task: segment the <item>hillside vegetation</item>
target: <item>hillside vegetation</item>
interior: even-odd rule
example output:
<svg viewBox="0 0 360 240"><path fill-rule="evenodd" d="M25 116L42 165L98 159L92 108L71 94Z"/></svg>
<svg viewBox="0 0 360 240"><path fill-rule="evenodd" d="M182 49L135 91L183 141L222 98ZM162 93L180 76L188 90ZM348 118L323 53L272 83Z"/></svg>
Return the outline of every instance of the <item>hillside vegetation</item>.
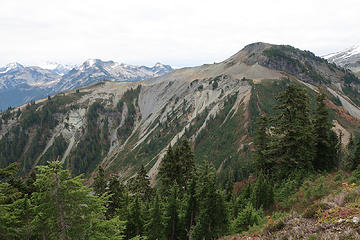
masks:
<svg viewBox="0 0 360 240"><path fill-rule="evenodd" d="M0 169L0 235L6 239L186 239L324 239L332 238L343 239L358 239L360 230L360 198L358 185L360 181L360 136L351 137L347 147L343 148L340 139L332 129L331 113L324 92L315 93L315 103L311 108L311 97L305 88L288 81L280 87L285 89L275 97L276 104L269 113L261 113L252 129L254 142L251 146L248 165L245 172L234 167L227 174L224 181L214 167L216 161L210 163L202 151L195 152L186 138L180 139L168 147L160 165L156 187L151 187L149 177L143 165L138 168L135 176L124 184L117 174L106 174L101 164L97 169L92 188L85 187L83 176L71 177L69 170L64 169L64 163L54 159L45 166L38 166L29 177L24 179L16 177L17 164L13 163L5 168ZM224 111L213 120L222 122L231 112L226 105L234 100L229 99L225 104ZM128 96L120 106L124 106L136 100L136 90L123 95ZM218 142L226 132L213 128L211 137L215 137ZM94 115L92 119L96 119L96 105L92 105ZM212 145L212 148L221 148L222 145ZM234 179L241 175L241 182ZM101 131L93 131L102 136Z"/></svg>

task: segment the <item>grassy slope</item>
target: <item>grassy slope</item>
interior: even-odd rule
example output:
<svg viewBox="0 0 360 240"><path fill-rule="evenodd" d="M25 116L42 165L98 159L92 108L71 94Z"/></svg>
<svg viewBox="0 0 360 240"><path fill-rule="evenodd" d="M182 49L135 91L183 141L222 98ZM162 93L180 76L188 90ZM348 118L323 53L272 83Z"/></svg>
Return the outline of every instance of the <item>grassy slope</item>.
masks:
<svg viewBox="0 0 360 240"><path fill-rule="evenodd" d="M351 183L353 182L352 173L339 171L334 173L313 175L307 178L291 197L284 201L276 203L277 208L265 214L267 215L259 226L253 227L247 232L226 237L223 239L324 239L359 239L360 225L353 222L353 217L360 217L360 186Z"/></svg>

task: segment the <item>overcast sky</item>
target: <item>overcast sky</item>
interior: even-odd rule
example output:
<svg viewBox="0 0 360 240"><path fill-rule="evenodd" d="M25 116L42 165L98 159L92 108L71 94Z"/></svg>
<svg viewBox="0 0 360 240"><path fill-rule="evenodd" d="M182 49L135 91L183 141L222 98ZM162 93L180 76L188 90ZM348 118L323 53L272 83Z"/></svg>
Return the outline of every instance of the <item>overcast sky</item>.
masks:
<svg viewBox="0 0 360 240"><path fill-rule="evenodd" d="M35 65L49 60L69 64L79 64L89 58L96 58L140 65L152 65L157 62L178 66L191 66L222 61L235 53L249 43L261 41L278 44L289 44L301 49L307 49L319 55L341 50L360 43L360 0L300 0L296 1L284 0L243 1L239 0L230 1L224 0L211 1L189 0L146 0L142 1L130 0L92 0L1 0L0 9L0 66L16 61L26 65Z"/></svg>

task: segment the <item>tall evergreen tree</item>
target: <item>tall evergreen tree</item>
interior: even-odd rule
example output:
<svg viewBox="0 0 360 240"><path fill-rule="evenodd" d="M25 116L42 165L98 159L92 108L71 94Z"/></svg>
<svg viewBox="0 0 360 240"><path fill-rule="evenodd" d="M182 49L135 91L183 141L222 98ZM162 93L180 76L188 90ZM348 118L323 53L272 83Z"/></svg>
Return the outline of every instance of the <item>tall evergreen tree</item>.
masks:
<svg viewBox="0 0 360 240"><path fill-rule="evenodd" d="M34 211L34 207L29 199L27 194L25 194L24 198L22 198L18 200L14 203L14 212L19 220L20 220L20 225L21 225L18 229L22 239L24 239L28 240L33 238L33 235L31 222L33 218Z"/></svg>
<svg viewBox="0 0 360 240"><path fill-rule="evenodd" d="M176 163L174 153L171 144L170 144L165 155L162 160L159 171L159 175L161 183L162 189L166 191L168 190L171 185L172 185L175 178L176 171L175 167Z"/></svg>
<svg viewBox="0 0 360 240"><path fill-rule="evenodd" d="M178 145L174 147L174 148L170 145L162 161L161 166L159 172L159 176L161 180L161 184L162 188L165 192L169 190L171 185L176 184L182 188L186 188L189 180L193 177L195 168L194 156L189 143L187 139L184 138Z"/></svg>
<svg viewBox="0 0 360 240"><path fill-rule="evenodd" d="M153 206L150 210L150 221L148 225L147 226L147 235L149 239L150 240L160 240L165 238L164 233L164 228L162 220L162 214L160 206L160 202L157 194L154 201Z"/></svg>
<svg viewBox="0 0 360 240"><path fill-rule="evenodd" d="M136 195L129 207L126 226L126 231L127 239L130 239L134 237L142 235L144 228L143 230L144 223L142 209L142 205L140 201L138 196Z"/></svg>
<svg viewBox="0 0 360 240"><path fill-rule="evenodd" d="M315 145L315 156L314 160L313 165L316 170L330 170L337 166L337 155L336 151L332 151L337 148L337 143L332 133L332 129L333 125L330 120L329 116L329 112L325 102L326 97L323 93L319 93L316 98L317 102L316 110L314 120Z"/></svg>
<svg viewBox="0 0 360 240"><path fill-rule="evenodd" d="M188 181L193 178L195 167L194 155L191 149L189 142L186 138L183 138L181 145L179 148L180 155L179 163L181 167L180 178L178 182L179 185L185 188L186 188L187 184Z"/></svg>
<svg viewBox="0 0 360 240"><path fill-rule="evenodd" d="M133 193L138 195L143 201L149 201L152 197L153 192L151 187L150 184L150 178L149 178L143 165L142 164L139 170L136 175L136 177L131 180L129 184L130 189Z"/></svg>
<svg viewBox="0 0 360 240"><path fill-rule="evenodd" d="M226 232L227 211L226 210L223 196L217 191L216 186L216 175L214 167L208 163L206 163L200 168L199 175L198 191L199 201L199 213L196 219L196 223L191 234L191 239L204 239L208 240L215 239Z"/></svg>
<svg viewBox="0 0 360 240"><path fill-rule="evenodd" d="M270 140L270 136L268 136L268 130L269 120L267 116L263 115L258 118L257 122L257 126L256 133L254 141L255 147L255 157L254 162L256 171L261 171L269 174L273 166L273 162L271 160L270 156L266 154L266 153L268 149L268 145Z"/></svg>
<svg viewBox="0 0 360 240"><path fill-rule="evenodd" d="M352 170L356 169L359 164L360 164L360 137L356 137L354 141L353 153L351 154L350 161L350 169Z"/></svg>
<svg viewBox="0 0 360 240"><path fill-rule="evenodd" d="M187 235L187 239L191 239L191 228L194 226L195 222L195 218L197 214L198 210L198 205L196 193L196 181L194 177L189 183L188 188L187 186L186 203L184 220L185 230Z"/></svg>
<svg viewBox="0 0 360 240"><path fill-rule="evenodd" d="M272 184L269 183L269 179L260 172L258 176L256 181L251 190L250 197L249 201L253 204L251 205L257 209L258 209L262 207L266 209L268 208L272 205L273 201L273 193Z"/></svg>
<svg viewBox="0 0 360 240"><path fill-rule="evenodd" d="M285 91L280 93L277 97L277 99L281 104L275 108L278 112L273 121L274 127L272 131L276 138L270 144L270 150L267 152L274 156L276 165L274 165L277 177L282 179L287 177L288 173L295 169L308 171L313 169L312 165L314 157L314 140L313 127L310 116L309 103L309 98L305 89L294 84L290 84Z"/></svg>
<svg viewBox="0 0 360 240"><path fill-rule="evenodd" d="M125 213L126 213L125 192L125 187L120 183L119 178L115 175L111 175L109 179L108 188L109 198L109 202L107 205L107 217L110 218L114 217L118 214L122 217L124 218Z"/></svg>
<svg viewBox="0 0 360 240"><path fill-rule="evenodd" d="M13 239L22 238L18 231L19 224L21 223L16 213L17 207L16 201L20 199L22 194L16 187L11 184L15 174L17 170L17 163L13 163L8 166L4 168L0 168L0 239Z"/></svg>
<svg viewBox="0 0 360 240"><path fill-rule="evenodd" d="M165 234L167 239L170 240L175 240L179 239L180 231L179 226L178 205L178 197L177 199L178 193L178 187L175 185L173 185L170 191L170 194L166 208L165 227Z"/></svg>
<svg viewBox="0 0 360 240"><path fill-rule="evenodd" d="M32 222L35 231L39 236L36 238L51 239L103 239L122 239L122 224L118 218L107 220L105 218L105 205L107 198L103 196L99 197L91 194L91 189L87 189L84 185L84 180L79 176L71 179L69 171L63 169L63 163L57 161L49 163L49 166L38 166L40 172L37 176L35 184L39 191L32 194L32 201L34 204L34 212L35 216Z"/></svg>
<svg viewBox="0 0 360 240"><path fill-rule="evenodd" d="M104 195L102 194L106 193L106 187L107 185L105 173L103 168L100 164L97 174L94 179L94 185L93 183L95 193L99 196Z"/></svg>

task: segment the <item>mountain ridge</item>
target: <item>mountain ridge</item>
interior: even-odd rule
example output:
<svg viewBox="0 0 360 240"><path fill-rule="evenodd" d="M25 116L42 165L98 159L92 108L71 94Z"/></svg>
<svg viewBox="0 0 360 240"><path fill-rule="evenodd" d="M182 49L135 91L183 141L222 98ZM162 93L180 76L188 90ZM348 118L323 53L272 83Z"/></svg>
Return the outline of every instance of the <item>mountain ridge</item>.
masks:
<svg viewBox="0 0 360 240"><path fill-rule="evenodd" d="M82 65L78 66L63 65L51 62L42 66L43 68L36 66L24 66L18 63L11 63L4 67L0 67L0 109L4 110L10 107L18 106L31 101L40 99L49 95L53 95L59 92L77 88L85 86L95 82L107 80L110 81L137 81L156 76L172 71L171 66L157 63L152 67L128 65L129 64L121 64L111 61L104 62L98 59L94 60L85 61ZM98 65L90 66L89 61L95 61Z"/></svg>
<svg viewBox="0 0 360 240"><path fill-rule="evenodd" d="M177 69L167 74L138 82L98 82L89 86L55 95L49 100L44 100L3 113L0 147L8 141L15 141L11 137L17 126L26 134L23 152L20 158L9 158L20 161L24 174L34 167L50 158L53 151L59 152L60 157L75 174L84 173L91 179L100 163L108 173L117 173L125 180L132 176L140 165L143 163L154 185L162 157L170 143L175 144L179 138L185 136L193 142L196 162L206 159L214 164L223 179L230 167L236 169L236 179L240 180L245 177L251 167L251 154L253 131L256 118L259 114L269 112L276 103L274 96L291 82L305 87L312 98L321 90L326 92L332 112L332 119L337 122L338 129L343 129L348 134L359 131L359 98L356 93L359 85L359 79L309 52L300 50L289 46L257 43L249 45L229 58L219 63L187 68ZM39 133L43 147L30 158L26 157L35 137L34 133L45 116L51 116L53 125L46 127L47 133ZM59 146L54 142L62 142ZM36 121L30 116L36 116Z"/></svg>
<svg viewBox="0 0 360 240"><path fill-rule="evenodd" d="M333 53L323 56L323 58L327 59L329 62L337 64L338 66L346 68L351 70L354 72L360 72L360 45L355 45L351 47L339 52Z"/></svg>

